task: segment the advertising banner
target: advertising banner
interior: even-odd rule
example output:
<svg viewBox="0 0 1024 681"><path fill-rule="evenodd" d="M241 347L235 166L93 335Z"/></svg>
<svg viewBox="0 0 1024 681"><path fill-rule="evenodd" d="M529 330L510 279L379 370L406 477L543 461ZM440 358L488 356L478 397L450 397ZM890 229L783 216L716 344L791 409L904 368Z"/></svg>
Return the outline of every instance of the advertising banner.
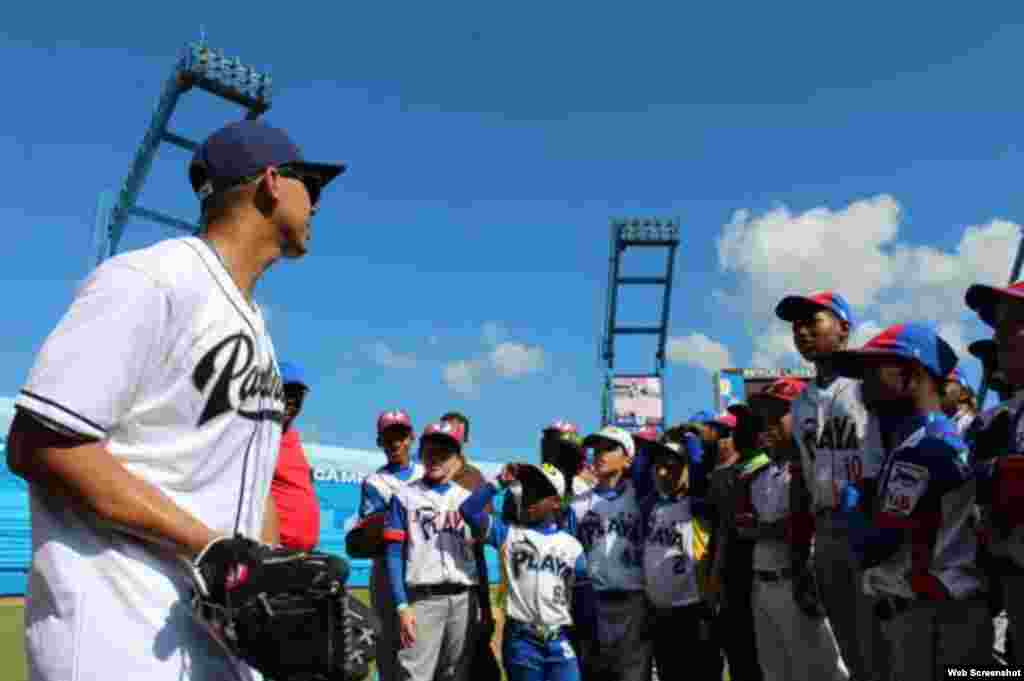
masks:
<svg viewBox="0 0 1024 681"><path fill-rule="evenodd" d="M637 429L652 425L659 427L663 424L663 402L661 378L656 376L615 376L612 380L612 424L629 429Z"/></svg>
<svg viewBox="0 0 1024 681"><path fill-rule="evenodd" d="M345 534L357 522L362 480L387 462L383 453L313 444L303 444L311 465L315 490L320 504L320 550L345 557L351 564L350 586L367 587L371 564L369 560L348 559L344 544ZM20 595L25 593L31 557L31 538L28 491L24 482L4 467L0 472L0 524L4 529L4 541L0 546L0 595ZM502 463L472 461L484 476L490 479L498 475ZM499 580L497 553L488 547L486 552L491 582Z"/></svg>

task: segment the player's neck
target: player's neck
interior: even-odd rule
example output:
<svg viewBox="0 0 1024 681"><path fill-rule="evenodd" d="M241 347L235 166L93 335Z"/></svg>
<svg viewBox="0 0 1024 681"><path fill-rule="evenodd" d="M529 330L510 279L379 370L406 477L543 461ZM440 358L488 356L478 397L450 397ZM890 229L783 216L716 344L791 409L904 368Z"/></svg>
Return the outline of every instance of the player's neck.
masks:
<svg viewBox="0 0 1024 681"><path fill-rule="evenodd" d="M597 486L604 490L614 489L620 482L623 478L624 470L620 470L613 473L609 473L598 477Z"/></svg>
<svg viewBox="0 0 1024 681"><path fill-rule="evenodd" d="M281 248L279 243L261 238L251 227L235 223L223 222L209 227L202 237L213 249L231 278L247 301L251 302L253 291L258 280L271 264L281 257Z"/></svg>

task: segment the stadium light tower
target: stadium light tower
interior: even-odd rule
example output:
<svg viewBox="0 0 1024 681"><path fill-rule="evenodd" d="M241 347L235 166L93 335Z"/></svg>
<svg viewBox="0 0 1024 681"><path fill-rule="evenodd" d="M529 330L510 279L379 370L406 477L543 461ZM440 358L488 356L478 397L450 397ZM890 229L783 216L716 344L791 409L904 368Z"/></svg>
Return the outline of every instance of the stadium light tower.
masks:
<svg viewBox="0 0 1024 681"><path fill-rule="evenodd" d="M675 256L679 241L679 220L675 218L612 218L606 316L601 351L601 359L605 368L605 380L602 402L602 426L611 423L627 427L640 427L647 425L644 412L655 408L660 414L660 421L654 424L660 428L664 426L665 410L663 385L666 347ZM648 326L618 326L619 287L636 285L656 286L662 289L660 323ZM655 369L652 376L615 376L615 338L621 335L643 335L656 337ZM665 249L667 257L663 276L622 276L622 255L630 248ZM638 409L631 412L617 408L623 400L632 400ZM633 393L632 397L622 396L627 389Z"/></svg>
<svg viewBox="0 0 1024 681"><path fill-rule="evenodd" d="M180 96L195 88L239 105L246 110L246 119L256 119L270 108L271 81L269 75L261 73L235 58L226 57L223 52L209 47L203 41L187 44L164 86L156 109L119 192L103 191L99 197L94 232L95 246L93 266L116 253L129 218L139 217L190 233L196 233L200 227L187 221L138 205L137 201L160 145L165 142L192 152L199 144L169 130L168 126Z"/></svg>

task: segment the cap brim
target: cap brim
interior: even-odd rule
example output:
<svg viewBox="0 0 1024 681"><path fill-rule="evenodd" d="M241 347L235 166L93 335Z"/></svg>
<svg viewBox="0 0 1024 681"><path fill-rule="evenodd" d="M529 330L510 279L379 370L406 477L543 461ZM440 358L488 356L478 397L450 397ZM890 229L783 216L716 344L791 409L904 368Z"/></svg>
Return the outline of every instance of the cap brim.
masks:
<svg viewBox="0 0 1024 681"><path fill-rule="evenodd" d="M965 297L965 304L977 313L982 321L990 326L995 327L995 310L999 302L1005 300L1024 301L1024 290L1020 290L976 284L968 288Z"/></svg>
<svg viewBox="0 0 1024 681"><path fill-rule="evenodd" d="M516 475L517 480L524 486L524 494L527 489L539 491L538 498L544 498L550 496L559 496L559 492L546 474L534 465L526 465L520 467Z"/></svg>
<svg viewBox="0 0 1024 681"><path fill-rule="evenodd" d="M289 166L299 171L299 172L317 177L320 183L321 187L324 187L337 177L345 173L347 169L347 164L336 164L314 163L300 161L287 164Z"/></svg>
<svg viewBox="0 0 1024 681"><path fill-rule="evenodd" d="M592 434L585 437L582 443L584 447L590 447L599 442L610 442L618 446L622 446L622 443L617 440L598 434Z"/></svg>
<svg viewBox="0 0 1024 681"><path fill-rule="evenodd" d="M430 433L424 435L420 438L421 442L433 439L446 441L454 446L457 454L462 452L462 444L455 438L449 435L442 433Z"/></svg>
<svg viewBox="0 0 1024 681"><path fill-rule="evenodd" d="M830 311L830 308L815 301L809 298L801 296L788 296L781 301L776 307L776 316L782 320L791 323L807 318L822 310Z"/></svg>
<svg viewBox="0 0 1024 681"><path fill-rule="evenodd" d="M903 355L886 350L877 349L859 349L857 350L839 351L830 355L831 364L838 375L856 379L862 379L865 369L869 366L888 361L910 362L915 361Z"/></svg>

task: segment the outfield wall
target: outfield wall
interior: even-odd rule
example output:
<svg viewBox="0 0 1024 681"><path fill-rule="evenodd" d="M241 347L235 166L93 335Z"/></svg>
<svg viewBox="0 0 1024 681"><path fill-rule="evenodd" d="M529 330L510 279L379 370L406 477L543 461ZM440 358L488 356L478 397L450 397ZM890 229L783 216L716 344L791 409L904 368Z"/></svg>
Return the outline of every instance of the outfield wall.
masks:
<svg viewBox="0 0 1024 681"><path fill-rule="evenodd" d="M368 451L312 444L306 444L305 449L313 469L314 485L320 502L321 512L320 550L344 556L344 536L357 520L361 481L386 462L383 454L378 451ZM26 483L11 473L5 465L0 467L0 595L19 595L25 592L31 553L30 524ZM350 584L365 587L368 583L370 561L352 559ZM488 478L496 475L501 464L489 462L475 463ZM497 554L488 547L487 555L492 581L497 581Z"/></svg>

